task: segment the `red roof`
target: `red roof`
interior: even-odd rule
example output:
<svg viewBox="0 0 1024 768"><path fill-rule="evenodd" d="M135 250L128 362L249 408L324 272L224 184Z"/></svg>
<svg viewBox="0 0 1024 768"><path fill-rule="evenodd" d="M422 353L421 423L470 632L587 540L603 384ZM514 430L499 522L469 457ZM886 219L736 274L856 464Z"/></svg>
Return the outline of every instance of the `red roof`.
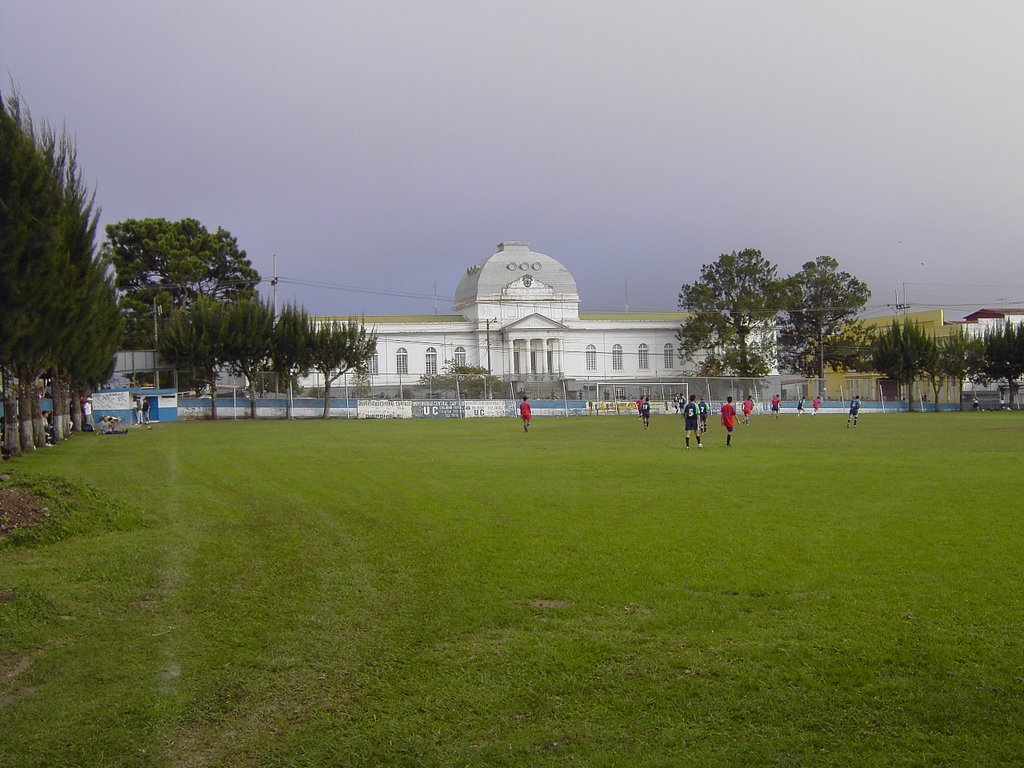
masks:
<svg viewBox="0 0 1024 768"><path fill-rule="evenodd" d="M990 308L980 309L963 317L965 322L975 322L981 319L1003 319L1010 315L1024 315L1024 308L1019 307L1013 308Z"/></svg>

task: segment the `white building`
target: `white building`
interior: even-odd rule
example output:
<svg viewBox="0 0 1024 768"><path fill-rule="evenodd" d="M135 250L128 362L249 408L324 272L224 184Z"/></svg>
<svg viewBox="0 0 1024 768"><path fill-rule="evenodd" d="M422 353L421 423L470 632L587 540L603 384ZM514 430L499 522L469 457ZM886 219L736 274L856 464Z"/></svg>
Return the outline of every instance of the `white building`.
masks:
<svg viewBox="0 0 1024 768"><path fill-rule="evenodd" d="M569 397L587 400L632 398L640 394L638 387L651 389L683 378L676 335L684 316L683 312L647 313L581 313L576 281L564 265L547 255L531 251L527 242L508 241L498 244L496 252L469 267L456 289L452 315L358 317L377 334L377 353L370 366L370 390L375 395L409 397L411 388L422 394L421 377L442 373L448 365L478 366L505 380L508 390L496 396L515 396L525 392L535 396ZM320 321L353 319L346 317L316 317ZM306 382L313 386L323 385L314 378ZM339 379L334 393L347 382Z"/></svg>
<svg viewBox="0 0 1024 768"><path fill-rule="evenodd" d="M1015 308L983 308L966 315L961 323L971 336L978 338L984 337L985 333L1000 331L1007 322L1017 325L1024 324L1024 308L1017 307Z"/></svg>

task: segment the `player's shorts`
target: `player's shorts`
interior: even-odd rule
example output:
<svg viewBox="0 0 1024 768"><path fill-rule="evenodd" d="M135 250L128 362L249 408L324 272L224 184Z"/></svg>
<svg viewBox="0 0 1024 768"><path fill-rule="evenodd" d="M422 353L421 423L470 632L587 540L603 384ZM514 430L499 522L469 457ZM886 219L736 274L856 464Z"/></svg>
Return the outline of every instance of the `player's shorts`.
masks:
<svg viewBox="0 0 1024 768"><path fill-rule="evenodd" d="M698 419L694 417L685 417L685 430L694 430L698 429Z"/></svg>
<svg viewBox="0 0 1024 768"><path fill-rule="evenodd" d="M771 407L771 411L774 412L778 412L780 409L781 408L777 405L772 405Z"/></svg>
<svg viewBox="0 0 1024 768"><path fill-rule="evenodd" d="M734 430L734 426L727 426L725 427L728 433L732 433Z"/></svg>

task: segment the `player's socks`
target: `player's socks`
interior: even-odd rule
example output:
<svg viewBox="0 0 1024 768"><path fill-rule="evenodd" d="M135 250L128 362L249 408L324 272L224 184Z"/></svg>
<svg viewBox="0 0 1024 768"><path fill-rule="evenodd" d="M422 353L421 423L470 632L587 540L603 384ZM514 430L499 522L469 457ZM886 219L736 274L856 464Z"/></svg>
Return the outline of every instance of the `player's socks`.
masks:
<svg viewBox="0 0 1024 768"><path fill-rule="evenodd" d="M686 446L688 449L690 445L690 438L688 437L685 438Z"/></svg>

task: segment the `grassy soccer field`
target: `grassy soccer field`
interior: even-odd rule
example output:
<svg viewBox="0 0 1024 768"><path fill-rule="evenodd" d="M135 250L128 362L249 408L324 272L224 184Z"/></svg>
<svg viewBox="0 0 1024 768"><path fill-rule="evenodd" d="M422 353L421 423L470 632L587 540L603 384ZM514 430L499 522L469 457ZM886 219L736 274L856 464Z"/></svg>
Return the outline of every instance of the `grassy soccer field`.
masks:
<svg viewBox="0 0 1024 768"><path fill-rule="evenodd" d="M863 415L858 429L846 429L844 416L757 418L725 448L722 428L713 424L704 449L684 451L680 417L656 416L648 433L633 417L536 419L529 435L513 420L182 423L119 436L84 436L1 468L49 499L49 523L0 544L0 760L3 766L847 766L1020 766L1024 750L1024 513L1023 419L1014 413Z"/></svg>

